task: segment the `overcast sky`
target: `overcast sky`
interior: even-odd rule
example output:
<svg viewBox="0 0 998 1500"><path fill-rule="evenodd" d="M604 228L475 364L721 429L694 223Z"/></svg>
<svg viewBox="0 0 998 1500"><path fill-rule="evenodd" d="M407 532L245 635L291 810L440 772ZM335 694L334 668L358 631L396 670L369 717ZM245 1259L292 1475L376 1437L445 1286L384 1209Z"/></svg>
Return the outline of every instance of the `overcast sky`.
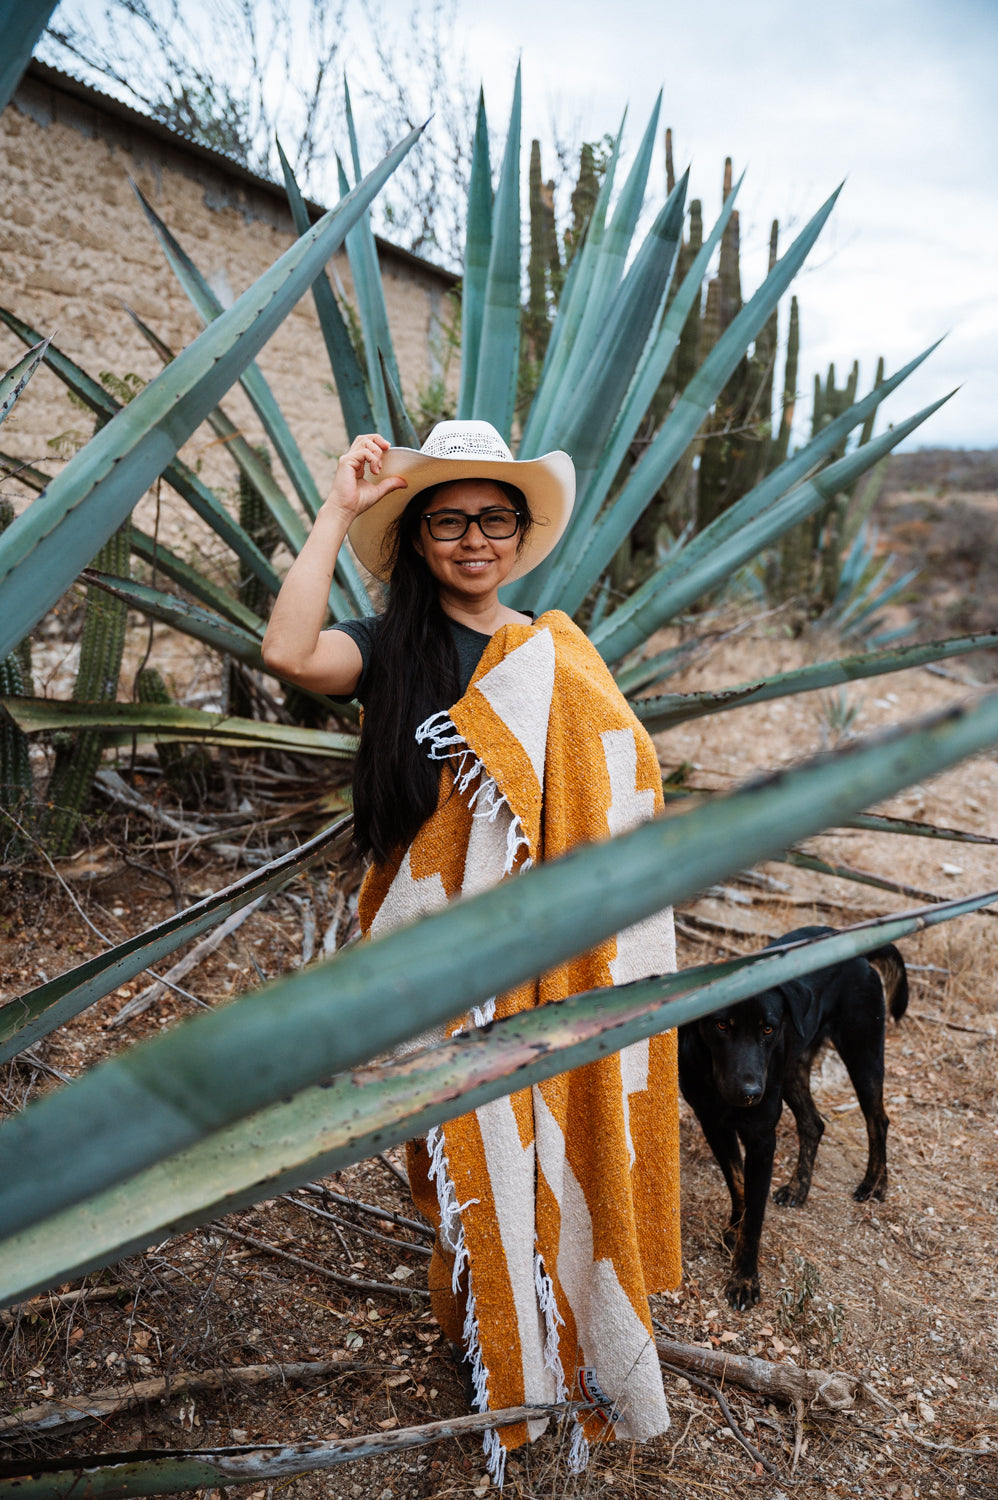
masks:
<svg viewBox="0 0 998 1500"><path fill-rule="evenodd" d="M702 198L707 223L718 215L724 156L748 173L740 196L743 294L755 290L764 274L770 221L780 219L782 247L844 178L840 201L795 286L802 310L798 421L809 422L811 377L835 361L840 384L854 357L860 360L860 391L870 388L880 353L891 372L944 334L946 342L882 409L897 421L960 385L956 396L905 445L998 446L998 115L994 77L998 63L998 0L839 0L831 5L792 0L543 0L454 0L455 20L444 41L471 84L484 83L491 123L505 129L517 59L522 58L524 94L524 177L531 136L550 142L552 119L563 139L594 139L617 129L625 104L630 107L624 150L635 148L660 87L665 89L661 124L673 127L677 171L692 164L691 195ZM368 0L390 45L404 55L410 5L404 0ZM358 46L348 7L350 77L376 87L377 70ZM657 207L664 193L664 152L658 150L651 187ZM69 0L64 9L100 10L99 0ZM310 0L289 0L299 18ZM781 311L781 338L785 333L789 298Z"/></svg>
<svg viewBox="0 0 998 1500"><path fill-rule="evenodd" d="M995 446L998 442L998 157L998 0L846 0L820 5L794 0L716 0L698 6L646 0L511 0L492 7L464 0L458 38L474 74L482 76L491 113L506 113L517 56L522 55L526 138L544 131L551 113L591 138L614 128L629 101L628 135L635 142L663 85L663 123L673 127L677 171L692 163L691 194L703 198L705 218L719 212L723 156L749 171L740 197L745 291L756 287L762 275L770 221L798 228L844 177L847 185L797 284L802 326L801 382L809 415L811 376L834 359L840 379L854 358L860 359L860 390L871 384L879 353L891 371L945 333L947 341L883 409L896 421L960 384L961 390L906 445Z"/></svg>

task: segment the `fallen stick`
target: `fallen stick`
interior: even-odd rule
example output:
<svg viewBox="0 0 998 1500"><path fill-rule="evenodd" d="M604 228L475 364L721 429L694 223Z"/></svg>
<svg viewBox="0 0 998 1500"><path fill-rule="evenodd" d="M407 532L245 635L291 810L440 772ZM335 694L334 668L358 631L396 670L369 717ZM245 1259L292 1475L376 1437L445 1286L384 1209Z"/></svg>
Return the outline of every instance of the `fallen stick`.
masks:
<svg viewBox="0 0 998 1500"><path fill-rule="evenodd" d="M59 1294L49 1293L35 1297L12 1308L0 1309L0 1326L12 1326L20 1316L32 1316L51 1312L54 1308L72 1306L79 1302L115 1300L124 1295L133 1294L134 1289L122 1284L87 1288Z"/></svg>
<svg viewBox="0 0 998 1500"><path fill-rule="evenodd" d="M183 1373L133 1382L127 1385L103 1388L89 1394L45 1402L0 1419L0 1433L49 1431L89 1420L98 1420L135 1406L181 1394L220 1390L229 1385L255 1386L279 1379L304 1381L321 1378L333 1372L345 1372L366 1368L364 1364L344 1357L312 1362L224 1367L197 1373Z"/></svg>
<svg viewBox="0 0 998 1500"><path fill-rule="evenodd" d="M397 1295L429 1297L429 1291L415 1287L408 1287L403 1283L378 1282L356 1279L309 1260L233 1229L226 1228L219 1231L273 1256L284 1259L305 1269L318 1274L355 1291L373 1291Z"/></svg>
<svg viewBox="0 0 998 1500"><path fill-rule="evenodd" d="M290 1194L284 1194L281 1198L307 1213L332 1223L334 1227L338 1226L347 1228L354 1232L392 1246L396 1249L407 1251L428 1258L433 1254L429 1246L411 1241L399 1240L369 1228L364 1224L349 1220L326 1209L322 1209ZM348 1256L352 1254L341 1238L341 1243Z"/></svg>
<svg viewBox="0 0 998 1500"><path fill-rule="evenodd" d="M821 1404L834 1411L846 1411L854 1406L857 1394L875 1394L863 1379L840 1371L830 1372L804 1368L792 1363L775 1363L749 1356L740 1356L659 1338L655 1345L661 1359L684 1370L691 1370L720 1382L729 1381L744 1388L792 1403Z"/></svg>
<svg viewBox="0 0 998 1500"><path fill-rule="evenodd" d="M584 1403L565 1402L508 1408L357 1437L299 1443L151 1452L94 1454L81 1459L6 1465L0 1481L0 1500L56 1500L72 1496L114 1496L118 1500L135 1495L175 1494L227 1484L269 1483L312 1471L320 1471L368 1457L382 1457L447 1439L579 1409Z"/></svg>
<svg viewBox="0 0 998 1500"><path fill-rule="evenodd" d="M344 1206L352 1208L369 1216L391 1222L419 1233L432 1242L435 1237L433 1229L426 1223L422 1223L387 1209L372 1205L333 1190L320 1183L304 1183L301 1190L316 1196L326 1197Z"/></svg>
<svg viewBox="0 0 998 1500"><path fill-rule="evenodd" d="M705 1390L714 1398L721 1410L730 1431L754 1462L768 1473L773 1474L777 1472L772 1464L748 1441L733 1415L721 1391L716 1385L687 1369L685 1372L679 1367L662 1360L663 1367L672 1373L678 1375Z"/></svg>
<svg viewBox="0 0 998 1500"><path fill-rule="evenodd" d="M219 947L221 943L255 912L270 893L266 892L247 905L232 913L199 942L160 978L124 1004L108 1025L112 1028L118 1027L135 1016L144 1012L159 1000L176 981L183 978Z"/></svg>

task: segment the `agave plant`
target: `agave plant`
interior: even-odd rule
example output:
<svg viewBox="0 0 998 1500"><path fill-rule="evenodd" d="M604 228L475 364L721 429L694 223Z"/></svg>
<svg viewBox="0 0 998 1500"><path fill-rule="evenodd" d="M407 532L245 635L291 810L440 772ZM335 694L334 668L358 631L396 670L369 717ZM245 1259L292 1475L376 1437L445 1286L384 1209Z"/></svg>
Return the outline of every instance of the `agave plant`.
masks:
<svg viewBox="0 0 998 1500"><path fill-rule="evenodd" d="M856 928L812 944L576 997L390 1065L370 1066L370 1058L742 867L774 854L998 738L998 699L811 764L549 865L417 924L278 982L119 1055L0 1127L0 1303L7 1303L410 1135L509 1090L552 1074L789 977L990 902L993 892ZM998 634L860 655L711 695L637 696L677 667L674 653L639 659L650 636L803 519L819 511L935 408L849 453L840 447L921 360L922 355L849 408L664 563L624 604L590 611L588 603L623 539L684 454L744 351L761 332L832 210L832 195L706 357L637 464L624 464L633 437L669 364L689 309L733 207L735 191L677 289L670 286L683 220L686 179L678 182L632 257L657 125L657 106L615 202L616 150L580 250L573 260L518 448L521 458L563 445L577 458L580 496L565 547L529 583L529 603L578 612L648 728L997 644ZM126 407L54 349L47 361L107 423L0 539L0 659L11 651L131 510L151 479L161 473L231 547L240 564L271 593L278 582L268 556L175 455L200 419L212 421L291 549L299 545L319 495L253 357L277 322L311 285L349 433L379 425L401 443L415 440L399 387L366 207L413 138L363 178L348 107L353 177L337 207L311 228L289 168L284 169L300 240L225 313L166 226L144 205L171 264L207 327L163 372ZM519 80L505 154L493 199L484 106L480 108L470 192L458 412L487 419L512 436L520 326ZM153 962L324 854L345 831L333 826L307 845L159 927L0 1008L0 1059L8 1059ZM352 733L224 720L175 706L58 704L10 695L4 705L23 731L81 726L121 740L214 739L237 745L289 743L334 757L351 754ZM121 577L93 576L93 583L258 670L262 621L245 603L157 544L157 568L196 602ZM242 379L296 498L294 502L216 404L234 379ZM345 238L365 348L362 362L322 266ZM361 578L347 559L329 595L333 618L370 609ZM147 558L154 543L133 528L133 551ZM33 330L6 313L7 326L35 343Z"/></svg>

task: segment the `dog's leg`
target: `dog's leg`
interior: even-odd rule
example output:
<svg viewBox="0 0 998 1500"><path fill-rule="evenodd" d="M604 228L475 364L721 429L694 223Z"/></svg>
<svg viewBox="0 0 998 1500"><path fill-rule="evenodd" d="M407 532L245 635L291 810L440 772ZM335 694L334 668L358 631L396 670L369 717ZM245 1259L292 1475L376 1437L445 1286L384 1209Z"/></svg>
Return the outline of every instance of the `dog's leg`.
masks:
<svg viewBox="0 0 998 1500"><path fill-rule="evenodd" d="M867 1168L863 1179L854 1191L853 1197L860 1202L873 1198L883 1200L886 1194L888 1178L886 1145L889 1120L883 1105L883 1035L881 1030L879 1045L868 1045L855 1051L844 1039L840 1050L865 1118L869 1143Z"/></svg>
<svg viewBox="0 0 998 1500"><path fill-rule="evenodd" d="M744 1173L741 1148L734 1128L729 1124L719 1122L715 1119L701 1119L700 1123L707 1141L721 1169L730 1194L731 1206L729 1224L723 1235L724 1242L729 1251L736 1243L738 1229L743 1219L745 1203Z"/></svg>
<svg viewBox="0 0 998 1500"><path fill-rule="evenodd" d="M824 1125L814 1103L810 1088L810 1056L803 1054L789 1064L784 1075L783 1095L795 1118L798 1136L798 1158L794 1174L774 1195L774 1200L782 1206L800 1206L804 1204L810 1191L814 1163L818 1147L824 1131Z"/></svg>
<svg viewBox="0 0 998 1500"><path fill-rule="evenodd" d="M856 985L847 1013L838 1018L829 1034L847 1069L866 1122L869 1146L866 1174L852 1195L860 1202L873 1198L882 1200L886 1193L888 1176L886 1146L889 1121L883 1105L885 1009L880 977L873 969L866 967L866 979Z"/></svg>
<svg viewBox="0 0 998 1500"><path fill-rule="evenodd" d="M743 1311L760 1301L760 1287L758 1271L758 1255L762 1228L770 1188L775 1150L775 1130L766 1130L745 1140L744 1192L744 1212L739 1223L733 1256L732 1270L725 1288L728 1302L735 1310Z"/></svg>

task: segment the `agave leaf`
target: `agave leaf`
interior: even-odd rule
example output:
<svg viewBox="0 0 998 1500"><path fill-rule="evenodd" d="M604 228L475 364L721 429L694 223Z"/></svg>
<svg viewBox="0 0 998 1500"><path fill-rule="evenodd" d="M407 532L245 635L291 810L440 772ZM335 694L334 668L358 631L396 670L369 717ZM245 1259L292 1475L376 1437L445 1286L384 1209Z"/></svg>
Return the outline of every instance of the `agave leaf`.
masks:
<svg viewBox="0 0 998 1500"><path fill-rule="evenodd" d="M324 340L346 429L351 442L358 434L373 431L375 424L367 394L363 373L346 324L324 270L314 281L312 288L319 324ZM305 233L310 224L308 212L290 164L278 140L277 145L290 207L298 235Z"/></svg>
<svg viewBox="0 0 998 1500"><path fill-rule="evenodd" d="M322 501L312 475L265 378L257 365L252 360L241 371L239 379L309 517L314 518ZM198 269L134 182L132 187L178 281L207 328L224 311L221 304ZM295 551L301 547L305 534L300 518L288 508L299 534Z"/></svg>
<svg viewBox="0 0 998 1500"><path fill-rule="evenodd" d="M743 176L727 197L721 213L686 274L661 323L657 336L647 344L631 385L621 405L609 439L595 469L578 484L576 500L565 536L557 549L530 576L530 582L519 580L502 595L514 607L549 607L541 601L557 600L560 608L565 584L572 575L580 548L588 542L595 518L622 466L631 443L651 405L654 395L663 379L695 298L699 296L709 262L733 211ZM571 544L575 538L586 540L577 547Z"/></svg>
<svg viewBox="0 0 998 1500"><path fill-rule="evenodd" d="M13 366L0 377L0 424L6 418L46 353L50 340L46 338L32 348Z"/></svg>
<svg viewBox="0 0 998 1500"><path fill-rule="evenodd" d="M733 571L769 545L792 525L830 502L841 488L907 436L944 403L948 395L854 452L846 455L791 492L717 546L710 555L703 555L681 576L651 577L593 633L592 640L607 661L618 661L648 638L659 626L730 576Z"/></svg>
<svg viewBox="0 0 998 1500"><path fill-rule="evenodd" d="M565 420L565 445L575 456L584 487L597 467L600 457L664 303L682 232L688 175L684 174L661 210L610 305L574 402L565 402L571 416Z"/></svg>
<svg viewBox="0 0 998 1500"><path fill-rule="evenodd" d="M935 893L892 880L858 868L828 860L804 850L792 849L780 854L778 862L809 870L824 875L853 882L921 901L942 904L944 899ZM998 915L998 913L985 912L984 915Z"/></svg>
<svg viewBox="0 0 998 1500"><path fill-rule="evenodd" d="M373 345L368 342L369 358L373 347L379 351L390 371L397 387L401 386L389 325L375 237L370 222L370 216L367 212L360 219L352 234L361 250L364 264L364 292L357 295L361 298L361 313L366 338L369 332L374 335ZM344 76L345 109L355 182L359 182L363 176L348 84ZM348 236L347 247L349 253L351 241Z"/></svg>
<svg viewBox="0 0 998 1500"><path fill-rule="evenodd" d="M69 586L80 569L129 513L131 508L267 340L339 244L342 237L418 137L414 131L350 195L289 248L271 268L146 387L66 465L44 493L25 510L0 537L0 580L5 606L0 623L0 657L7 655Z"/></svg>
<svg viewBox="0 0 998 1500"><path fill-rule="evenodd" d="M46 27L53 11L56 7L56 0L0 0L0 34L3 44L0 54L0 110L4 109L13 95L29 62L35 47Z"/></svg>
<svg viewBox="0 0 998 1500"><path fill-rule="evenodd" d="M998 845L998 838L990 836L879 814L859 814L847 820L843 826L875 832L884 832L975 844Z"/></svg>
<svg viewBox="0 0 998 1500"><path fill-rule="evenodd" d="M877 919L823 938L609 990L597 990L495 1022L488 1032L473 1032L395 1063L342 1075L323 1088L306 1088L287 1101L271 1106L76 1206L0 1242L0 1305L6 1305L135 1252L188 1228L252 1204L316 1175L324 1175L519 1087L535 1083L623 1046L741 999L764 988L980 908L998 895L994 890L926 910Z"/></svg>
<svg viewBox="0 0 998 1500"><path fill-rule="evenodd" d="M137 581L104 574L92 569L85 569L81 575L83 580L122 600L148 617L165 623L256 670L266 670L260 651L260 636L227 619L204 608Z"/></svg>
<svg viewBox="0 0 998 1500"><path fill-rule="evenodd" d="M724 512L688 544L668 566L678 572L684 571L689 564L712 551L739 531L746 523L762 513L792 486L822 464L828 455L844 442L849 432L861 422L871 422L880 403L903 383L940 345L938 340L830 423L801 450L782 464L750 492Z"/></svg>
<svg viewBox="0 0 998 1500"><path fill-rule="evenodd" d="M520 345L520 161L521 72L518 64L505 152L494 206L490 257L482 311L482 321L473 406L473 417L490 422L507 440L511 437Z"/></svg>
<svg viewBox="0 0 998 1500"><path fill-rule="evenodd" d="M837 189L808 223L747 304L738 313L699 368L638 463L612 507L594 531L578 564L568 599L581 598L596 579L611 560L636 521L687 448L752 340L757 336L807 256L831 212L838 195ZM569 601L561 606L570 612L574 607Z"/></svg>
<svg viewBox="0 0 998 1500"><path fill-rule="evenodd" d="M0 1127L0 1219L10 1235L115 1183L286 1096L355 1066L513 986L737 869L741 869L998 740L998 694L806 764L670 819L652 821L618 838L581 849L403 929L344 951L329 964L312 967L122 1053L63 1090L49 1094Z"/></svg>
<svg viewBox="0 0 998 1500"><path fill-rule="evenodd" d="M488 131L484 94L480 89L470 174L465 255L461 292L461 364L457 416L464 420L472 416L488 269L492 240L492 213L493 201Z"/></svg>
<svg viewBox="0 0 998 1500"><path fill-rule="evenodd" d="M163 468L163 475L171 485L235 553L271 592L276 593L280 586L280 579L269 560L249 536L230 515L222 503L178 457ZM96 381L55 346L50 346L45 360L62 382L98 416L108 422L125 408ZM37 335L35 331L6 309L0 308L0 318L24 343L31 343ZM88 550L80 565L90 560L92 553Z"/></svg>
<svg viewBox="0 0 998 1500"><path fill-rule="evenodd" d="M546 353L538 386L528 414L517 455L524 458L537 456L553 445L548 442L548 424L556 415L555 408L564 372L580 322L585 313L604 233L626 115L625 111L591 219L585 229L583 241L571 263Z"/></svg>
<svg viewBox="0 0 998 1500"><path fill-rule="evenodd" d="M666 372L695 298L699 295L713 252L722 237L733 210L744 178L743 173L726 199L722 211L693 261L663 318L657 337L647 350L635 378L634 384L621 408L603 461L593 478L585 487L579 512L578 530L584 533L597 513L626 456L627 450Z"/></svg>
<svg viewBox="0 0 998 1500"><path fill-rule="evenodd" d="M0 1063L5 1062L186 943L193 941L263 894L278 890L347 840L352 828L352 818L346 816L294 849L175 915L0 1007Z"/></svg>
<svg viewBox="0 0 998 1500"><path fill-rule="evenodd" d="M208 421L243 474L260 494L290 547L295 550L301 529L300 522L288 503L268 466L220 406L208 414ZM329 603L334 619L347 619L355 612L366 615L370 610L370 601L355 565L347 550L341 548L329 594ZM126 311L139 330L166 363L172 362L176 354L127 306ZM288 531L285 522L289 516L293 522L291 535Z"/></svg>
<svg viewBox="0 0 998 1500"><path fill-rule="evenodd" d="M89 703L26 697L0 698L1 705L26 734L77 728L101 730L103 743L108 746L169 742L212 744L232 748L270 749L349 760L356 754L357 736L297 726L246 719L220 712L191 709L177 704L160 705L137 703Z"/></svg>
<svg viewBox="0 0 998 1500"><path fill-rule="evenodd" d="M418 436L406 409L402 395L383 356L378 352L391 425L394 444L408 446L417 450L420 446Z"/></svg>
<svg viewBox="0 0 998 1500"><path fill-rule="evenodd" d="M215 583L165 546L162 542L133 525L130 529L131 551L150 565L156 573L161 573L188 592L214 612L261 640L266 624L230 591Z"/></svg>
<svg viewBox="0 0 998 1500"><path fill-rule="evenodd" d="M652 734L680 723L727 710L896 672L980 650L998 648L998 631L986 634L962 636L929 643L861 654L815 664L711 693L671 694L632 701L633 710Z"/></svg>
<svg viewBox="0 0 998 1500"><path fill-rule="evenodd" d="M662 96L660 92L609 224L599 244L589 291L560 381L562 393L572 393L573 400L561 400L556 396L545 434L546 444L571 451L574 458L579 429L577 397L599 368L597 351L613 330L624 268L643 202L656 136ZM646 321L649 325L659 309L653 289L644 305ZM610 410L615 415L621 399L619 395ZM683 202L689 172L683 177ZM682 229L682 206L676 239ZM640 354L644 338L634 355Z"/></svg>

